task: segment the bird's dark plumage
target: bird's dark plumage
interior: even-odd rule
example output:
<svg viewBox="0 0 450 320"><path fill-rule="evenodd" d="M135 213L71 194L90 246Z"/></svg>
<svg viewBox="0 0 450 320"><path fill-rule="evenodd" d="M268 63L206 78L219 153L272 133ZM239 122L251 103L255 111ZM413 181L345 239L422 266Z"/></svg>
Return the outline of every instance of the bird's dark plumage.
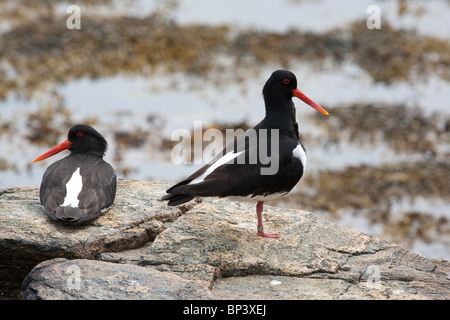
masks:
<svg viewBox="0 0 450 320"><path fill-rule="evenodd" d="M264 200L273 199L286 194L293 188L302 177L306 163L306 155L305 150L299 139L299 132L296 120L295 107L291 97L296 96L314 108L323 113L328 113L298 90L296 77L292 72L285 70L279 70L274 72L263 87L266 115L262 121L223 149L222 153L190 176L167 190L167 194L160 200L168 200L168 205L173 206L179 205L189 201L196 197L230 197L236 199L254 200L258 202L257 208L258 220L258 235L266 237L277 237L277 234L265 234L262 227L262 204ZM269 162L262 155L271 155L273 162Z"/></svg>
<svg viewBox="0 0 450 320"><path fill-rule="evenodd" d="M39 161L68 148L71 154L49 166L44 173L40 188L40 201L49 217L53 219L79 223L97 218L113 204L116 192L116 175L113 167L102 159L107 149L107 143L103 136L90 126L84 125L76 125L70 129L67 140L35 160Z"/></svg>

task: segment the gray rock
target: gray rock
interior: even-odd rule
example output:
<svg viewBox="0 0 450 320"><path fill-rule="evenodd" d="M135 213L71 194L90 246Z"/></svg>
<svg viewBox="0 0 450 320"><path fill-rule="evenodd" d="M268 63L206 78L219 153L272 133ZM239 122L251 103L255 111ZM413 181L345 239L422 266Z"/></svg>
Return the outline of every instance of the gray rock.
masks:
<svg viewBox="0 0 450 320"><path fill-rule="evenodd" d="M264 213L266 232L280 232L280 239L269 239L256 236L256 217L254 204L234 202L222 199L202 199L178 208L169 207L158 200L170 184L119 179L116 201L112 209L93 222L78 226L61 224L48 219L38 204L38 190L25 187L0 190L0 287L8 294L22 289L24 299L311 299L450 299L450 265L448 261L427 259L371 235L337 226L304 211L266 206Z"/></svg>
<svg viewBox="0 0 450 320"><path fill-rule="evenodd" d="M171 273L161 272L151 268L147 268L131 265L117 264L83 259L69 260L61 258L51 259L38 265L28 274L23 283L24 300L65 300L74 299L81 300L85 299L94 300L132 300L161 300L208 299L212 297L208 290L196 282L183 279Z"/></svg>
<svg viewBox="0 0 450 320"><path fill-rule="evenodd" d="M139 261L139 265L165 266L165 270L176 269L180 277L180 266L193 267L212 266L217 269L209 268L210 276L203 276L202 281L211 280L212 292L217 299L450 299L450 281L446 278L450 265L447 261L426 259L393 244L364 233L340 227L320 219L305 211L267 207L265 211L265 230L281 232L281 239L267 239L255 236L256 221L254 205L206 198L202 204L198 204L158 236ZM190 272L186 278L192 279Z"/></svg>
<svg viewBox="0 0 450 320"><path fill-rule="evenodd" d="M137 181L133 180L118 180L116 200L112 208L97 219L83 224L65 224L49 219L39 203L39 190L27 187L18 187L0 190L0 293L4 294L13 290L19 290L20 284L26 275L38 263L55 257L97 259L102 252L115 252L140 247L152 240L164 229L164 222L175 220L181 213L180 209L167 207L158 199L167 187L167 183Z"/></svg>

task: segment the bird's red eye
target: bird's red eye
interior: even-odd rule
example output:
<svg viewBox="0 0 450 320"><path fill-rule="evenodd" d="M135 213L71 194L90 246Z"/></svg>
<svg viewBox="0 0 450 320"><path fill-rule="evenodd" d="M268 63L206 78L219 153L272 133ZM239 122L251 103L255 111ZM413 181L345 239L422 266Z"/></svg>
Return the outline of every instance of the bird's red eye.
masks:
<svg viewBox="0 0 450 320"><path fill-rule="evenodd" d="M79 133L78 131L76 135L79 137L82 137L83 136L83 132L79 131Z"/></svg>
<svg viewBox="0 0 450 320"><path fill-rule="evenodd" d="M290 80L288 79L284 79L283 82L284 84L288 85L290 82Z"/></svg>

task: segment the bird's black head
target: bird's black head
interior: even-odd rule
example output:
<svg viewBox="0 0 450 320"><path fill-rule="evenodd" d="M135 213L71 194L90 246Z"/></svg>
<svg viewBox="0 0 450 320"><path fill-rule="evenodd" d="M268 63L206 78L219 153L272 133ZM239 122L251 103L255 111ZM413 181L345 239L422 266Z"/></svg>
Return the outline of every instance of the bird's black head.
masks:
<svg viewBox="0 0 450 320"><path fill-rule="evenodd" d="M69 131L67 140L66 140L57 146L38 157L32 162L37 162L43 160L64 150L69 150L73 153L88 153L103 157L107 149L107 142L102 135L89 125L79 124L72 127Z"/></svg>
<svg viewBox="0 0 450 320"><path fill-rule="evenodd" d="M266 104L266 111L270 109L274 110L283 106L288 108L292 108L292 102L291 98L295 96L318 111L328 116L328 112L326 111L316 103L303 94L297 87L297 80L295 75L291 72L287 70L278 70L273 72L271 76L267 81L263 88L263 93Z"/></svg>
<svg viewBox="0 0 450 320"><path fill-rule="evenodd" d="M270 100L274 99L278 99L282 98L289 99L293 97L293 92L297 87L297 80L295 75L291 72L287 70L278 70L273 72L270 78L266 82L263 88L263 94L265 98Z"/></svg>
<svg viewBox="0 0 450 320"><path fill-rule="evenodd" d="M70 146L68 149L73 153L90 153L98 155L102 158L106 152L107 148L107 142L103 136L91 126L83 124L78 124L73 126L69 131L67 140L70 142Z"/></svg>

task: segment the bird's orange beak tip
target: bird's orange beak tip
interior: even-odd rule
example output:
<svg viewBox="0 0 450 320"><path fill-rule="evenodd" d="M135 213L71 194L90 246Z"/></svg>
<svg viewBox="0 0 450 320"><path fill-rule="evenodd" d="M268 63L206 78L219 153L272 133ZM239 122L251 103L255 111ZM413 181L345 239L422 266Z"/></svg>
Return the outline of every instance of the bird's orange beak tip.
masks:
<svg viewBox="0 0 450 320"><path fill-rule="evenodd" d="M293 90L293 95L301 100L307 104L323 114L328 115L329 115L329 113L319 105L313 101L304 94L298 89L294 89L296 90Z"/></svg>

